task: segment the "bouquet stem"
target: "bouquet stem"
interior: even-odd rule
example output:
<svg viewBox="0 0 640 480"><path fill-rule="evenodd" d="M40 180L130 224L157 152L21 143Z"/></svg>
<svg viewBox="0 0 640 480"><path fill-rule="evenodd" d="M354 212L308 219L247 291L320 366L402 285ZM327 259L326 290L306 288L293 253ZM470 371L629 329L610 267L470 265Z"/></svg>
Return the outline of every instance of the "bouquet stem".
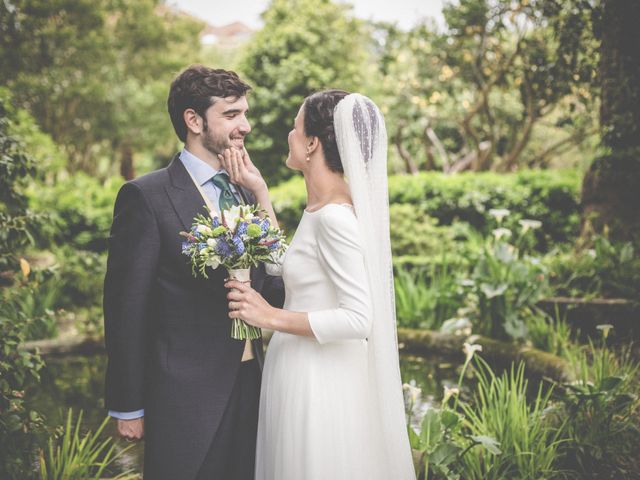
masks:
<svg viewBox="0 0 640 480"><path fill-rule="evenodd" d="M261 329L248 324L239 318L232 319L231 337L240 340L245 340L247 339L252 340L260 338L262 337ZM229 278L244 283L250 282L250 268L243 268L239 269L228 269Z"/></svg>

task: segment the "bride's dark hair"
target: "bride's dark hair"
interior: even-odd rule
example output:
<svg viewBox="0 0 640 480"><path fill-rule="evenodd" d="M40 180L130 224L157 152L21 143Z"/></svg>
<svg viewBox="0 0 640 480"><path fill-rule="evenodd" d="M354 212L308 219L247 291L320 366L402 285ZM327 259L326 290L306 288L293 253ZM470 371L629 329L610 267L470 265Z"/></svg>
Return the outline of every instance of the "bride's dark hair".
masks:
<svg viewBox="0 0 640 480"><path fill-rule="evenodd" d="M327 165L331 171L340 173L344 172L336 141L336 137L334 127L334 111L337 104L350 93L342 90L332 89L315 93L306 98L304 104L304 131L305 135L318 137L323 149Z"/></svg>

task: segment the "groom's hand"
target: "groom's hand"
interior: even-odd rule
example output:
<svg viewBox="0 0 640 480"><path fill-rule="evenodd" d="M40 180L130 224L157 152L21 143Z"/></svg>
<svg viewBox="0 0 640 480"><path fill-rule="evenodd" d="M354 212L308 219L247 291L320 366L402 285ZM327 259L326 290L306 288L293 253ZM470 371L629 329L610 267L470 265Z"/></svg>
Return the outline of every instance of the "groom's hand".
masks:
<svg viewBox="0 0 640 480"><path fill-rule="evenodd" d="M256 195L262 191L267 189L266 183L259 171L251 161L246 149L239 150L235 148L226 148L222 155L218 155L225 170L229 173L230 181L235 184L247 189Z"/></svg>
<svg viewBox="0 0 640 480"><path fill-rule="evenodd" d="M144 436L144 417L134 419L130 420L125 420L117 419L117 428L119 436L123 438L128 441L141 440Z"/></svg>

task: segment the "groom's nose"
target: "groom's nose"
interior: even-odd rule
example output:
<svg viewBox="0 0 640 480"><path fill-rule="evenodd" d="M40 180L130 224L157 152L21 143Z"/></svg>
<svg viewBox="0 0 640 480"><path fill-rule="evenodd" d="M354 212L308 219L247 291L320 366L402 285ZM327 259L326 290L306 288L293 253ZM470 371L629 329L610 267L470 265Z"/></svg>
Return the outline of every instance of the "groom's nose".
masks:
<svg viewBox="0 0 640 480"><path fill-rule="evenodd" d="M245 116L239 126L239 131L245 135L249 133L251 131L251 127L246 117Z"/></svg>

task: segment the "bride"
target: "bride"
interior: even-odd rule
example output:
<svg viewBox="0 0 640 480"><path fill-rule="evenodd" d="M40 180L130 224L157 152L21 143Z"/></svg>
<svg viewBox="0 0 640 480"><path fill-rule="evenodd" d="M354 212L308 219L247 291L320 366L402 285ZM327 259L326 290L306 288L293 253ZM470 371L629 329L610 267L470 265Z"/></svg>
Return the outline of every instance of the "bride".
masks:
<svg viewBox="0 0 640 480"><path fill-rule="evenodd" d="M383 117L371 100L366 97L337 90L328 90L311 95L303 103L288 138L290 152L286 166L302 172L306 183L308 203L292 242L276 272L282 274L286 291L284 309L275 309L247 285L231 281L225 286L239 290L228 294L230 314L258 327L275 331L268 347L262 379L256 458L256 480L370 480L406 480L415 478L404 413L396 333L392 266L389 238L389 218L387 184L386 132Z"/></svg>

